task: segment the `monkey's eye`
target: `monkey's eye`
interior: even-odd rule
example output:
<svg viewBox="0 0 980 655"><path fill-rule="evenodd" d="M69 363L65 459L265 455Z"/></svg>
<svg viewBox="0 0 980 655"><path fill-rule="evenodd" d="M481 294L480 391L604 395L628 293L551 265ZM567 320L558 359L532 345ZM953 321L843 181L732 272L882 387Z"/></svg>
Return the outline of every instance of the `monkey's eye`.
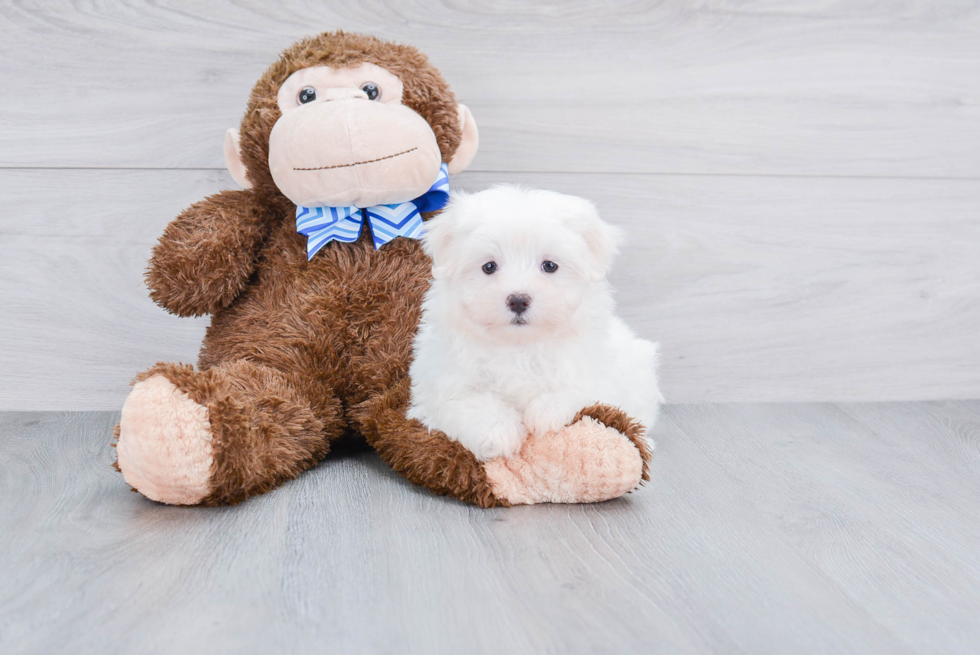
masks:
<svg viewBox="0 0 980 655"><path fill-rule="evenodd" d="M482 267L483 272L488 275L492 274L496 271L498 267L496 263L492 261L485 263Z"/></svg>
<svg viewBox="0 0 980 655"><path fill-rule="evenodd" d="M317 98L317 92L315 88L309 86L302 89L299 94L298 99L301 104L306 104L315 101Z"/></svg>
<svg viewBox="0 0 980 655"><path fill-rule="evenodd" d="M559 267L554 261L547 260L542 263L541 268L545 273L553 273L557 271Z"/></svg>
<svg viewBox="0 0 980 655"><path fill-rule="evenodd" d="M375 100L379 99L380 95L380 90L376 84L372 82L365 82L360 88L367 96L369 100Z"/></svg>

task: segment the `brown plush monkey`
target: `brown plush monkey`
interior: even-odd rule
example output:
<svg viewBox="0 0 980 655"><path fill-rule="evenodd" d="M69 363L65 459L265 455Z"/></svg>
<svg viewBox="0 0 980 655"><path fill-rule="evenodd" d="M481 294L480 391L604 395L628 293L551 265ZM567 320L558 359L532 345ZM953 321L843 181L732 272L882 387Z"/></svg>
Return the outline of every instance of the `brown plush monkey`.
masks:
<svg viewBox="0 0 980 655"><path fill-rule="evenodd" d="M619 496L646 479L647 450L636 423L616 409L603 406L585 407L573 424L556 433L529 439L515 458L481 463L461 445L406 418L411 350L431 265L414 233L394 236L370 219L370 207L396 205L424 196L441 173L464 170L477 150L477 130L469 110L458 103L437 70L414 48L336 31L303 40L288 49L255 84L239 133L230 130L224 149L230 172L246 189L221 192L191 206L170 223L153 252L146 276L153 300L180 316L213 315L197 365L160 363L137 376L117 429L117 465L129 483L148 498L170 504L232 504L266 491L316 465L342 435L362 435L394 469L421 486L483 507L534 502L588 502ZM315 245L313 236L297 233L297 207L352 207L353 228Z"/></svg>

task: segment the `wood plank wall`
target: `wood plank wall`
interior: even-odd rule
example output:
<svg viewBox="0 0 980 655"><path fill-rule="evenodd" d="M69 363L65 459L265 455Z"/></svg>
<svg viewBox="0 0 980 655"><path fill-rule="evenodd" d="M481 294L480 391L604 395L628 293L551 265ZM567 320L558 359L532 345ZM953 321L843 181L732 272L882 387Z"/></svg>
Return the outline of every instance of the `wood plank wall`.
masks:
<svg viewBox="0 0 980 655"><path fill-rule="evenodd" d="M626 228L631 236L614 274L622 313L642 335L662 341L664 388L672 402L898 400L979 397L980 384L980 2L760 0L571 2L397 1L303 2L228 1L28 2L0 1L0 383L0 409L118 409L133 374L158 360L193 361L207 321L172 318L149 301L140 277L151 247L166 223L190 202L234 184L221 165L224 129L239 122L252 82L295 38L329 29L361 31L414 44L429 54L477 118L482 147L470 171L453 180L458 188L476 189L506 180L594 198L607 219Z"/></svg>

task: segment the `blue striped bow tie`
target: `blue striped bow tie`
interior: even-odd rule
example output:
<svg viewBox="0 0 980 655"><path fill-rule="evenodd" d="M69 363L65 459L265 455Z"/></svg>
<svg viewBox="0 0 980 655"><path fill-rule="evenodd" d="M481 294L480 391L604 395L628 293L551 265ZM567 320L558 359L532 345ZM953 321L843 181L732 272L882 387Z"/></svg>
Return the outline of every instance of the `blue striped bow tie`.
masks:
<svg viewBox="0 0 980 655"><path fill-rule="evenodd" d="M436 180L427 192L414 200L400 203L373 206L361 209L355 206L335 207L297 207L297 231L308 238L307 246L308 260L312 258L323 246L334 240L347 243L355 242L361 233L366 215L376 249L399 236L418 239L424 234L421 212L429 212L441 209L447 204L449 196L448 166L443 162Z"/></svg>

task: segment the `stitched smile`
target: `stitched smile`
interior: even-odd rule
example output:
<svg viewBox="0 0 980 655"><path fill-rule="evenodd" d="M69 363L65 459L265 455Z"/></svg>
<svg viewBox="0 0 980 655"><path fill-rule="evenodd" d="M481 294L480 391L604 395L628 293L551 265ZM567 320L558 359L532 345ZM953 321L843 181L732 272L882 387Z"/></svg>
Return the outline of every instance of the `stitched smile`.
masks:
<svg viewBox="0 0 980 655"><path fill-rule="evenodd" d="M382 157L375 159L347 164L309 168L295 168L292 170L301 171L314 171L349 167L377 162L397 157L414 151L419 148L415 147L405 151Z"/></svg>

